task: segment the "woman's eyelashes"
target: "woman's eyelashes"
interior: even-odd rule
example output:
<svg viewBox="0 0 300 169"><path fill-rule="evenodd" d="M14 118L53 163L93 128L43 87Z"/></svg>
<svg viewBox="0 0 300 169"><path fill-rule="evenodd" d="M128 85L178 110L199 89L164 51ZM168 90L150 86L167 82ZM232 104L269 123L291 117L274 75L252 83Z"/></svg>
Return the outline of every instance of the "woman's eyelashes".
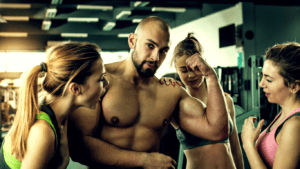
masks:
<svg viewBox="0 0 300 169"><path fill-rule="evenodd" d="M268 79L266 79L266 81L271 83L272 81Z"/></svg>
<svg viewBox="0 0 300 169"><path fill-rule="evenodd" d="M182 68L180 71L183 73L187 73L188 72L187 69Z"/></svg>

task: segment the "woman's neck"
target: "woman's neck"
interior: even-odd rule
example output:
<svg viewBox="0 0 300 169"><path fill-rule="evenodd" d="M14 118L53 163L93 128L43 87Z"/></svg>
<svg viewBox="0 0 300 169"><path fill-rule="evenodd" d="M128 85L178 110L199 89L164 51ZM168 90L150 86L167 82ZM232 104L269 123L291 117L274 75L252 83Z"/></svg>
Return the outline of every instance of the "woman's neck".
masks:
<svg viewBox="0 0 300 169"><path fill-rule="evenodd" d="M78 107L73 104L74 102L73 98L71 97L66 96L62 97L59 97L55 98L53 102L49 104L55 114L57 122L59 127L61 126L63 121L67 118L70 112L74 111L74 110ZM46 98L46 100L48 99L50 98Z"/></svg>
<svg viewBox="0 0 300 169"><path fill-rule="evenodd" d="M300 99L298 98L291 97L287 99L283 102L285 103L280 104L280 105L282 109L282 113L283 117L287 117L291 112L295 110L295 109L300 107Z"/></svg>

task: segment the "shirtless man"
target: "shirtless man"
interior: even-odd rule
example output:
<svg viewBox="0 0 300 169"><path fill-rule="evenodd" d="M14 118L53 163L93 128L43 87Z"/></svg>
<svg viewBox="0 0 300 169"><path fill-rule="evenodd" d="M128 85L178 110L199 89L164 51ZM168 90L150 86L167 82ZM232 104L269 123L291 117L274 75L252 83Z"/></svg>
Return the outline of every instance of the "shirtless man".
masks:
<svg viewBox="0 0 300 169"><path fill-rule="evenodd" d="M172 87L160 84L158 78L154 76L155 72L163 62L166 56L170 46L170 28L164 20L158 17L147 17L140 22L135 31L135 33L131 33L128 39L128 43L131 50L128 58L122 61L109 64L105 66L106 72L106 77L109 82L106 89L107 91L101 102L103 103L94 110L80 108L69 117L69 138L70 154L73 160L95 168L105 167L118 168L175 168L176 163L171 157L158 153L161 139L171 119L173 113L178 113L179 121L182 128L196 133L207 140L217 141L228 137L229 128L227 110L225 104L225 98L215 73L211 67L207 65L205 61L197 64L189 65L192 70L199 71L205 75L208 83L209 93L209 102L206 108L202 102L192 97L181 87L177 85Z"/></svg>

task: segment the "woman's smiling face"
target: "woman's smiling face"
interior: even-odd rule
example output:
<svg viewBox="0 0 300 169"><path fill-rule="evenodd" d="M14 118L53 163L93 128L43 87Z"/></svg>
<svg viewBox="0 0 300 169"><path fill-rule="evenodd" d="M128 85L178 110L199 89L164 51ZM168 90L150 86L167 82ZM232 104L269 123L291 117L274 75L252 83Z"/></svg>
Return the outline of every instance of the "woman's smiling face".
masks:
<svg viewBox="0 0 300 169"><path fill-rule="evenodd" d="M199 87L203 82L204 80L204 76L200 75L197 76L194 72L194 71L188 68L186 64L186 59L187 59L191 56L187 54L182 56L181 56L176 59L176 65L175 63L177 73L178 73L181 80L187 88L191 88L195 89Z"/></svg>
<svg viewBox="0 0 300 169"><path fill-rule="evenodd" d="M264 89L263 90L270 103L275 103L281 105L282 105L287 98L291 95L289 87L286 86L284 82L284 79L279 73L280 68L273 63L274 62L270 60L266 60L264 63L262 71L263 75L262 79L259 84L260 87Z"/></svg>

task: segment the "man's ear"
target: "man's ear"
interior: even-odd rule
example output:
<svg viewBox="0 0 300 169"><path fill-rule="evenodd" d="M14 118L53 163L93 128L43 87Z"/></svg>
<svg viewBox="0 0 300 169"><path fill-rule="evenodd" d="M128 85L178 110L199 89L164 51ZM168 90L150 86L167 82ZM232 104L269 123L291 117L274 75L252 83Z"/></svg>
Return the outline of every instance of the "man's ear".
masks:
<svg viewBox="0 0 300 169"><path fill-rule="evenodd" d="M130 49L134 49L134 48L136 44L136 34L135 33L131 33L128 38L128 42Z"/></svg>
<svg viewBox="0 0 300 169"><path fill-rule="evenodd" d="M300 80L296 80L293 84L291 84L290 88L292 93L296 94L300 89Z"/></svg>
<svg viewBox="0 0 300 169"><path fill-rule="evenodd" d="M77 83L71 82L69 86L69 89L72 94L77 96L81 94L81 90L79 85Z"/></svg>

